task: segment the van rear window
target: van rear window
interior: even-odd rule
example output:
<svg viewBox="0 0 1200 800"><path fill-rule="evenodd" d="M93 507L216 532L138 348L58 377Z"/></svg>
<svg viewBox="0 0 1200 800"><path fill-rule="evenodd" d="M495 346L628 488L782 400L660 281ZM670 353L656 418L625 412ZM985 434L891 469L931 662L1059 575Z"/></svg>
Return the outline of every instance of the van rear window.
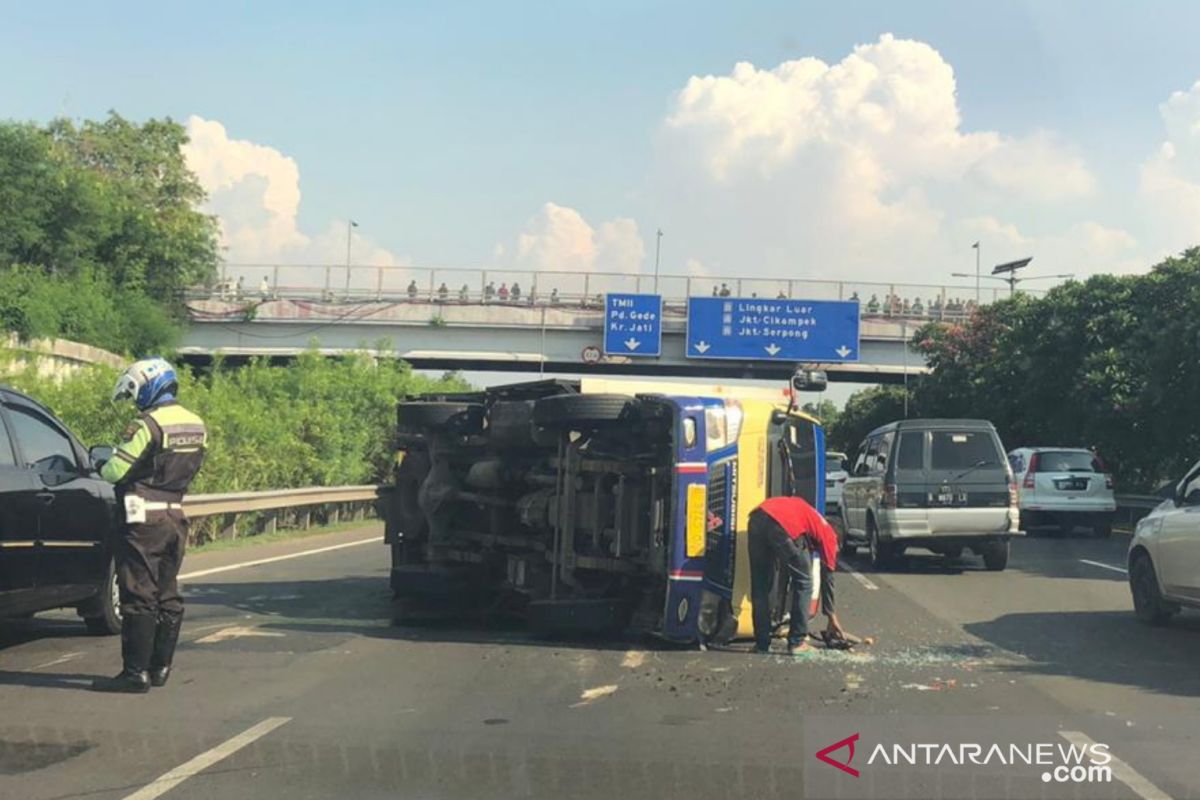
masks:
<svg viewBox="0 0 1200 800"><path fill-rule="evenodd" d="M982 462L999 465L1002 461L993 437L989 431L932 431L931 469L966 469Z"/></svg>
<svg viewBox="0 0 1200 800"><path fill-rule="evenodd" d="M896 465L898 470L922 470L924 466L924 452L925 432L905 432L901 434Z"/></svg>

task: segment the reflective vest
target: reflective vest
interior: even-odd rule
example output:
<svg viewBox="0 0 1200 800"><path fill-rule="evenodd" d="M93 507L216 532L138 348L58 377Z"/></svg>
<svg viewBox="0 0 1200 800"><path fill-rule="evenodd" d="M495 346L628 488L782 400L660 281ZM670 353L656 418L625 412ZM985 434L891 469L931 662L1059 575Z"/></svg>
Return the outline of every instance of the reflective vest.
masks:
<svg viewBox="0 0 1200 800"><path fill-rule="evenodd" d="M147 410L127 428L112 458L101 469L102 477L125 488L126 493L132 493L150 501L179 502L201 467L207 442L206 428L200 418L172 400Z"/></svg>

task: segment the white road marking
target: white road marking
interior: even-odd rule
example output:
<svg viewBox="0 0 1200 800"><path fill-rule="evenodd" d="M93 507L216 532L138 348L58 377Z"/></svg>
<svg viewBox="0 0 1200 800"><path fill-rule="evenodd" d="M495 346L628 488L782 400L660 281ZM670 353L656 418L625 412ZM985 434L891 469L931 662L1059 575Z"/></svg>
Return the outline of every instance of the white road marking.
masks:
<svg viewBox="0 0 1200 800"><path fill-rule="evenodd" d="M177 786L186 780L249 745L290 721L290 717L271 717L177 767L161 776L134 793L126 796L123 800L154 800Z"/></svg>
<svg viewBox="0 0 1200 800"><path fill-rule="evenodd" d="M627 668L635 669L641 666L644 662L647 652L632 650L626 653L623 659L621 666Z"/></svg>
<svg viewBox="0 0 1200 800"><path fill-rule="evenodd" d="M378 544L383 541L379 537L370 539L353 541L284 555L260 559L181 574L177 579L184 580L211 575L244 568L283 561L337 550L367 544Z"/></svg>
<svg viewBox="0 0 1200 800"><path fill-rule="evenodd" d="M85 654L82 652L75 652L71 653L68 653L48 662L34 666L32 669L40 669L58 665L66 662Z"/></svg>
<svg viewBox="0 0 1200 800"><path fill-rule="evenodd" d="M868 590L878 590L879 587L866 577L846 564L844 568L853 578Z"/></svg>
<svg viewBox="0 0 1200 800"><path fill-rule="evenodd" d="M193 641L197 644L210 644L243 637L284 637L284 633L280 632L260 630L252 626L234 626L224 628Z"/></svg>
<svg viewBox="0 0 1200 800"><path fill-rule="evenodd" d="M1125 568L1086 559L1077 559L1082 563L1123 574L1127 574L1127 570Z"/></svg>
<svg viewBox="0 0 1200 800"><path fill-rule="evenodd" d="M580 701L571 705L571 709L588 705L598 699L614 694L618 689L618 685L606 685L586 690L580 694Z"/></svg>
<svg viewBox="0 0 1200 800"><path fill-rule="evenodd" d="M1110 750L1111 759L1109 765L1112 769L1113 776L1125 784L1136 794L1144 800L1171 800L1170 796L1155 785L1125 762L1116 756L1111 754ZM1078 747L1086 748L1097 743L1084 733L1077 731L1059 731L1060 735L1070 743Z"/></svg>

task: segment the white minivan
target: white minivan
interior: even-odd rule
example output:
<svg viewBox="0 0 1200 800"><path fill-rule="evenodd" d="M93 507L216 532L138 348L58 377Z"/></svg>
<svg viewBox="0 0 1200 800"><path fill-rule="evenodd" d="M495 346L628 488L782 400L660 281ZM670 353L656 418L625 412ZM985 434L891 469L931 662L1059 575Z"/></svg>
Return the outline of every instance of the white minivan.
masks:
<svg viewBox="0 0 1200 800"><path fill-rule="evenodd" d="M1013 450L1008 457L1018 488L1022 524L1026 529L1053 526L1065 535L1080 526L1090 528L1098 538L1111 535L1113 518L1116 510L1112 476L1108 474L1102 461L1091 451L1080 448L1056 447L1029 447Z"/></svg>

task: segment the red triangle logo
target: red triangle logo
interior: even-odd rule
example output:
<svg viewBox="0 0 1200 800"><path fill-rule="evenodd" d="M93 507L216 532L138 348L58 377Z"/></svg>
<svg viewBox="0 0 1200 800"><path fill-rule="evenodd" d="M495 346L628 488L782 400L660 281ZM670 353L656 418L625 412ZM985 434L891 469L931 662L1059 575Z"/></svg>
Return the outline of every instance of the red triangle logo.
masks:
<svg viewBox="0 0 1200 800"><path fill-rule="evenodd" d="M860 773L857 769L851 767L850 763L853 759L855 751L855 743L859 738L859 733L853 735L828 746L816 753L816 758L855 777L859 777ZM829 754L844 747L848 748L849 752L844 762L834 760Z"/></svg>

